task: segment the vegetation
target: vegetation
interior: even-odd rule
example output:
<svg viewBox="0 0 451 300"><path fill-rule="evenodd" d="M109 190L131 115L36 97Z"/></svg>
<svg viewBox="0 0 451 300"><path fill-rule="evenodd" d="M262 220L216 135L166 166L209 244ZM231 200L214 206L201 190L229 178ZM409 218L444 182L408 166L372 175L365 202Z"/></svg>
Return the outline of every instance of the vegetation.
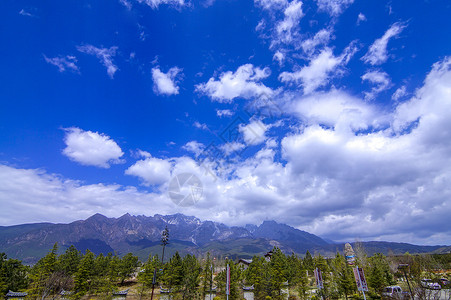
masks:
<svg viewBox="0 0 451 300"><path fill-rule="evenodd" d="M254 299L285 299L288 291L291 299L361 299L355 283L352 267L348 265L344 256L338 252L332 259L318 255L312 256L308 251L303 258L295 254L287 255L275 246L270 260L260 256L254 256L251 263L245 267L229 259L217 261L209 252L202 260L193 255L182 256L177 252L164 263L157 255L149 255L148 260L142 264L134 254L129 253L121 257L113 254L97 255L88 250L82 254L73 245L64 252L58 255L58 247L56 243L51 250L32 267L25 266L18 260L8 259L4 253L0 253L0 290L3 295L10 290L28 292L30 299L53 298L63 290L71 291L70 298L77 299L87 295L103 298L111 298L112 292L134 286L133 292L142 298L149 299L149 291L155 278L157 288L161 287L171 294L173 299L205 299L212 289L216 291L215 299L226 299L226 266L230 267L230 300L243 298L243 286L253 287ZM363 268L369 288L366 299L381 299L381 294L384 287L395 284L402 286L403 290L409 291L405 278L409 279L412 291L418 299L432 299L433 295L421 285L421 279L429 278L436 282L441 278L449 278L450 274L444 270L451 270L451 254L429 255L417 255L385 256L379 253L367 258L363 250L357 256L356 265ZM321 270L325 288L318 290L315 285L313 270L317 268ZM400 264L407 266L403 270L397 268Z"/></svg>

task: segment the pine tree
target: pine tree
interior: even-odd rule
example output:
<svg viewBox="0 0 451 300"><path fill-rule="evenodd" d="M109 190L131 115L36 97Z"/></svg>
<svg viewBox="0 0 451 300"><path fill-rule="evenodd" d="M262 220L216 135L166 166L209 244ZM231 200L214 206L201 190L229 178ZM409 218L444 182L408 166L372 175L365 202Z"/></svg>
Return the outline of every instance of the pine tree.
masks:
<svg viewBox="0 0 451 300"><path fill-rule="evenodd" d="M188 254L182 260L183 271L182 292L182 299L194 299L197 293L197 289L200 283L200 279L201 267L195 256L190 256L192 255Z"/></svg>
<svg viewBox="0 0 451 300"><path fill-rule="evenodd" d="M56 293L60 289L62 285L66 285L67 281L62 272L57 272L58 263L57 258L58 245L59 244L55 243L51 251L44 257L39 260L33 267L30 273L30 278L32 282L30 292L31 296L37 297L41 297L43 299L49 295Z"/></svg>
<svg viewBox="0 0 451 300"><path fill-rule="evenodd" d="M7 259L6 253L0 253L0 291L1 295L5 295L9 290L18 291L22 290L27 288L28 284L28 279L27 274L28 268L21 263L21 261L14 259Z"/></svg>
<svg viewBox="0 0 451 300"><path fill-rule="evenodd" d="M65 253L60 255L58 258L58 263L59 269L65 273L67 275L71 276L75 274L78 269L78 266L82 257L82 254L74 247L76 246L71 245L65 252Z"/></svg>
<svg viewBox="0 0 451 300"><path fill-rule="evenodd" d="M239 285L241 282L241 270L232 260L226 259L224 265L224 270L220 272L216 278L218 283L218 286L221 292L224 296L226 292L226 276L227 278L226 270L227 264L230 269L230 292L229 299L232 300L239 299L240 296Z"/></svg>
<svg viewBox="0 0 451 300"><path fill-rule="evenodd" d="M306 270L312 274L314 269L314 265L313 258L309 251L307 250L306 254L303 260L303 265Z"/></svg>
<svg viewBox="0 0 451 300"><path fill-rule="evenodd" d="M270 262L271 282L273 299L282 299L281 289L286 287L285 284L287 280L288 275L287 258L278 247L274 247Z"/></svg>
<svg viewBox="0 0 451 300"><path fill-rule="evenodd" d="M139 265L139 259L131 253L127 253L120 261L119 266L119 275L121 282L122 285L126 279L130 277L135 273L137 268Z"/></svg>
<svg viewBox="0 0 451 300"><path fill-rule="evenodd" d="M381 253L377 253L368 259L368 263L369 263L367 275L368 279L368 283L369 287L373 289L374 292L381 294L384 287L389 285L393 283L393 278L391 274L388 262L385 256Z"/></svg>
<svg viewBox="0 0 451 300"><path fill-rule="evenodd" d="M356 289L354 277L352 269L347 263L345 257L337 253L332 263L333 272L334 276L334 280L337 290L340 295L345 295L346 300L348 299L348 295L351 295Z"/></svg>
<svg viewBox="0 0 451 300"><path fill-rule="evenodd" d="M204 300L208 290L210 292L213 286L213 275L214 269L213 262L211 259L210 252L207 252L207 256L204 265L203 263L202 276L202 300L203 298Z"/></svg>
<svg viewBox="0 0 451 300"><path fill-rule="evenodd" d="M177 251L172 257L169 262L164 265L163 275L162 276L163 282L165 286L174 291L178 291L181 287L183 278L183 270L182 259Z"/></svg>
<svg viewBox="0 0 451 300"><path fill-rule="evenodd" d="M91 281L94 275L94 264L95 256L91 251L87 250L85 254L81 260L77 272L75 273L74 280L75 290L76 294L75 295L77 299L81 297L90 291L91 285Z"/></svg>
<svg viewBox="0 0 451 300"><path fill-rule="evenodd" d="M153 256L149 255L147 262L143 265L141 270L139 274L138 275L138 281L142 284L141 289L140 296L141 298L146 289L152 286L154 271L157 270L157 275L155 279L160 280L162 272L161 271L162 267L162 263L159 259L158 255Z"/></svg>

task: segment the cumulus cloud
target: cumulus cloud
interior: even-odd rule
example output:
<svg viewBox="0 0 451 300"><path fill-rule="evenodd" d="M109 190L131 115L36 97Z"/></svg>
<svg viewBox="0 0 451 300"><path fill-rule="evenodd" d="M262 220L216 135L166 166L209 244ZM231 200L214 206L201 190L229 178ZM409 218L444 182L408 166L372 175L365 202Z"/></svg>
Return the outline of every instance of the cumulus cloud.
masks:
<svg viewBox="0 0 451 300"><path fill-rule="evenodd" d="M238 98L250 99L263 94L271 95L273 91L262 83L260 81L268 77L270 74L269 68L262 69L254 66L251 64L246 64L239 67L236 72L228 71L221 74L218 80L210 78L207 83L204 83L196 85L196 91L208 96L213 100L219 102L230 103L233 99Z"/></svg>
<svg viewBox="0 0 451 300"><path fill-rule="evenodd" d="M26 169L16 168L0 164L0 199L8 199L8 203L2 203L2 209L0 213L0 224L5 225L13 225L34 222L55 222L64 223L86 218L96 213L101 213L110 217L118 217L128 212L132 214L139 215L144 213L149 215L154 213L153 206L158 202L158 211L170 213L174 210L172 202L166 201L162 195L138 191L135 187L99 183L95 184L84 184L79 181L68 179L56 174L51 174L39 169Z"/></svg>
<svg viewBox="0 0 451 300"><path fill-rule="evenodd" d="M285 110L289 111L301 120L306 124L311 125L317 124L335 128L335 130L343 132L366 130L369 128L380 128L386 126L389 122L388 118L384 116L380 110L375 106L364 101L343 91L337 90L333 90L329 92L323 92L301 97L296 97L290 101L285 106Z"/></svg>
<svg viewBox="0 0 451 300"><path fill-rule="evenodd" d="M284 10L284 19L277 23L276 26L277 39L272 43L292 43L295 35L297 34L295 30L299 23L299 22L304 15L302 9L302 1L292 0Z"/></svg>
<svg viewBox="0 0 451 300"><path fill-rule="evenodd" d="M367 81L374 85L370 92L365 92L365 99L367 100L371 100L375 98L379 93L391 87L391 81L389 75L385 72L374 70L368 72L361 76L362 81Z"/></svg>
<svg viewBox="0 0 451 300"><path fill-rule="evenodd" d="M175 67L170 68L167 73L163 73L159 68L160 67L156 67L152 69L152 78L154 83L153 88L156 94L169 96L170 95L177 95L179 92L179 88L176 81L178 75L182 70L181 68Z"/></svg>
<svg viewBox="0 0 451 300"><path fill-rule="evenodd" d="M247 145L257 145L263 143L266 139L267 138L265 134L269 127L259 120L254 120L249 123L249 124L241 126L240 126L239 130L243 135L244 141L245 141Z"/></svg>
<svg viewBox="0 0 451 300"><path fill-rule="evenodd" d="M2 224L36 221L66 221L62 216L65 212L76 211L74 218L88 217L102 207L102 212L113 217L128 211L135 214L174 213L178 210L169 199L165 190L167 181L177 174L189 172L199 177L204 187L204 198L196 206L184 209L183 213L232 225L257 224L268 217L286 223L310 232L341 241L351 241L358 237L364 240L379 239L429 244L448 243L451 232L448 219L451 214L451 118L451 57L435 64L413 96L389 111L339 90L312 94L308 96L298 95L286 103L284 109L295 116L300 123L293 122L290 130L280 141L281 159L277 158L279 144L273 140L267 140L256 153L228 165L221 163L222 158L211 158L205 164L190 157L160 158L145 156L126 171L149 185L158 187L158 193L139 192L132 188L114 185L87 185L37 170L26 170L0 165L0 198L10 200L0 213ZM192 143L192 148L200 145Z"/></svg>
<svg viewBox="0 0 451 300"><path fill-rule="evenodd" d="M169 161L162 159L151 157L146 158L138 161L127 169L125 172L126 175L130 175L138 177L142 179L144 185L150 186L153 185L160 185L170 180L171 171L172 165Z"/></svg>
<svg viewBox="0 0 451 300"><path fill-rule="evenodd" d="M351 45L346 48L340 56L334 56L332 49L326 47L315 57L310 61L309 65L302 68L298 71L292 72L284 72L279 75L279 80L283 82L289 83L293 82L302 85L305 94L311 93L318 88L327 84L330 78L339 74L340 74L340 67L346 65L357 50L357 49L352 42ZM333 74L334 70L336 74Z"/></svg>
<svg viewBox="0 0 451 300"><path fill-rule="evenodd" d="M369 48L367 53L361 58L365 63L373 65L379 65L387 61L388 57L387 51L387 47L388 43L391 38L396 37L401 33L406 26L404 23L397 22L392 25L384 34L381 38L377 39Z"/></svg>
<svg viewBox="0 0 451 300"><path fill-rule="evenodd" d="M241 152L239 151L243 150L246 146L244 144L237 142L231 142L229 143L228 143L221 145L221 148L224 152L227 157L233 153Z"/></svg>
<svg viewBox="0 0 451 300"><path fill-rule="evenodd" d="M323 45L327 45L332 36L332 30L330 29L323 29L319 31L311 38L305 40L301 43L301 47L305 53L309 56L311 56L315 51L318 46Z"/></svg>
<svg viewBox="0 0 451 300"><path fill-rule="evenodd" d="M59 72L63 72L67 70L70 70L74 72L79 73L79 69L77 65L76 66L77 60L75 56L68 55L64 57L62 56L52 58L48 58L48 57L44 55L44 58L46 62L55 66L58 68Z"/></svg>
<svg viewBox="0 0 451 300"><path fill-rule="evenodd" d="M324 11L328 13L332 16L338 16L343 13L343 11L351 5L354 1L355 0L317 0L318 9L321 11Z"/></svg>
<svg viewBox="0 0 451 300"><path fill-rule="evenodd" d="M95 55L100 61L107 69L107 73L112 80L113 78L115 73L118 69L118 67L114 64L113 59L113 58L116 54L118 47L114 46L113 46L109 48L98 48L92 45L85 45L81 46L77 46L77 50L83 53L91 55Z"/></svg>
<svg viewBox="0 0 451 300"><path fill-rule="evenodd" d="M406 85L402 86L395 91L392 96L392 100L397 101L401 98L405 96L407 94Z"/></svg>
<svg viewBox="0 0 451 300"><path fill-rule="evenodd" d="M123 163L123 160L120 159L124 154L116 142L106 135L101 133L89 131L85 131L75 127L65 129L66 132L64 140L66 147L62 153L72 160L86 166L94 166L104 168L109 168L111 164Z"/></svg>
<svg viewBox="0 0 451 300"><path fill-rule="evenodd" d="M196 141L191 141L187 143L182 147L182 148L187 151L194 153L196 156L200 155L205 148L205 145Z"/></svg>

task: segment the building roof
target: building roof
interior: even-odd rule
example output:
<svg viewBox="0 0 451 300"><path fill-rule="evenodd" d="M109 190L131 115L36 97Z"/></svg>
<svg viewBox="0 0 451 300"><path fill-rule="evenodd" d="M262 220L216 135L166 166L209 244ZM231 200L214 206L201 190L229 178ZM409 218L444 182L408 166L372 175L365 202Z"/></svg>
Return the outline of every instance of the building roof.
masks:
<svg viewBox="0 0 451 300"><path fill-rule="evenodd" d="M9 291L6 295L6 297L24 297L28 295L28 293L24 292L14 292L10 290Z"/></svg>
<svg viewBox="0 0 451 300"><path fill-rule="evenodd" d="M242 263L248 265L250 265L252 263L252 259L240 259L237 264Z"/></svg>
<svg viewBox="0 0 451 300"><path fill-rule="evenodd" d="M111 293L114 295L127 295L129 290L130 289L128 289L124 290Z"/></svg>

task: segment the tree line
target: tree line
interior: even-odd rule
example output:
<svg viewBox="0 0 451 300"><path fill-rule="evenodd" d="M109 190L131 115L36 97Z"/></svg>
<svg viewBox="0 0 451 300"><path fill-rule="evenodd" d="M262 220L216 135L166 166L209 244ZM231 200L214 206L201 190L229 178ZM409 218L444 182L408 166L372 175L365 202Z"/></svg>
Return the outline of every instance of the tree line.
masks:
<svg viewBox="0 0 451 300"><path fill-rule="evenodd" d="M147 262L140 262L137 256L129 253L121 257L111 254L106 255L100 254L96 255L87 249L84 254L72 246L59 255L57 243L46 256L42 258L32 267L23 265L19 260L8 259L4 253L0 253L0 292L4 295L10 290L28 292L29 298L42 299L58 295L62 290L71 291L70 298L78 299L86 295L97 295L108 298L126 283L132 281L140 298L148 298L152 287L163 288L175 299L204 299L213 287L216 291L217 299L224 299L226 287L226 266L230 266L230 291L229 300L242 299L242 286L252 286L255 299L284 299L284 291L289 290L291 299L362 299L357 290L352 269L342 254L338 253L333 258L327 258L318 254L313 256L308 252L302 257L295 254L287 255L275 246L270 260L255 255L246 270L234 261L229 259L217 261L208 253L201 258L188 254L182 257L177 251L167 262L162 262L158 255L149 255ZM362 253L357 256L356 264L364 269L370 291L367 296L372 299L380 299L383 288L396 283L405 275L396 268L401 263L409 265L408 275L415 290L419 285L421 278L443 276L435 274L437 269L451 269L451 254L435 255L415 255L387 256L376 254L370 257ZM317 268L323 272L324 288L315 292L315 280L312 271Z"/></svg>

